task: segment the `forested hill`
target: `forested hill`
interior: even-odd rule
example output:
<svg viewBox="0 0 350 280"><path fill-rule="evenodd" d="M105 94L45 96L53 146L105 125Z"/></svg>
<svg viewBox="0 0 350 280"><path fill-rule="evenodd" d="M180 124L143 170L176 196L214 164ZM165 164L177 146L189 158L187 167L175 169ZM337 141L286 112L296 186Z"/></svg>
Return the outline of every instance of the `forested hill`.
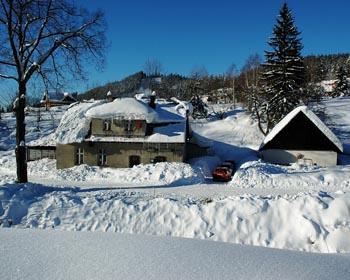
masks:
<svg viewBox="0 0 350 280"><path fill-rule="evenodd" d="M306 69L306 76L307 82L316 83L320 82L324 80L329 80L336 79L336 75L337 71L341 66L345 68L350 75L350 52L345 54L339 54L321 55L317 55L307 56L304 58L304 62Z"/></svg>
<svg viewBox="0 0 350 280"><path fill-rule="evenodd" d="M148 77L144 72L140 71L125 78L119 81L111 82L101 86L91 89L84 93L79 95L79 99L101 99L105 98L108 91L111 91L115 97L132 96L139 90L142 85L145 88L152 83L152 88L157 91L157 93L164 97L175 96L179 96L189 98L188 94L191 89L191 78L181 76L176 74L162 75L159 80ZM327 80L336 79L336 73L340 66L343 66L350 74L350 53L345 54L313 55L304 57L304 63L306 70L306 83L319 83L320 81ZM219 88L230 87L230 83L223 75L215 76L203 77L200 82L202 92L206 93ZM238 78L236 85L238 93L240 89ZM240 72L240 76L244 76L244 72Z"/></svg>
<svg viewBox="0 0 350 280"><path fill-rule="evenodd" d="M119 81L111 82L101 86L91 89L84 93L79 95L79 100L86 99L101 99L105 98L108 91L110 91L114 93L118 93L119 96L126 96L136 91L140 87L142 79L146 77L146 76L142 71L131 75Z"/></svg>

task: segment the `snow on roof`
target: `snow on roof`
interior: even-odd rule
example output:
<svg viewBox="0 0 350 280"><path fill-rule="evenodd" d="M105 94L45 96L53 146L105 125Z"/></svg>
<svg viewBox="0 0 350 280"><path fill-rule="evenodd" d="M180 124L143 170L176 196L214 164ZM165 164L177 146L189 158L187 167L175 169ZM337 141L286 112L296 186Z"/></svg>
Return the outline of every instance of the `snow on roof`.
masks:
<svg viewBox="0 0 350 280"><path fill-rule="evenodd" d="M183 122L185 121L186 113L180 110L178 110L178 108L172 104L161 104L161 106L158 102L155 110L158 116L157 121L158 123L167 122Z"/></svg>
<svg viewBox="0 0 350 280"><path fill-rule="evenodd" d="M85 141L100 142L124 142L141 143L139 142L146 143L185 143L185 133L186 127L184 122L182 123L170 124L168 125L154 128L153 134L149 136L143 137L130 137L108 136L95 136L93 135L89 138Z"/></svg>
<svg viewBox="0 0 350 280"><path fill-rule="evenodd" d="M150 107L146 104L139 101L134 98L117 98L112 102L106 103L96 107L92 108L86 112L85 116L92 118L111 118L134 119L138 119L145 120L149 123L155 122L157 119L157 113Z"/></svg>
<svg viewBox="0 0 350 280"><path fill-rule="evenodd" d="M343 151L343 147L340 141L334 133L306 106L299 106L293 110L282 119L270 132L265 138L262 143L260 147L260 149L264 147L268 142L272 141L277 134L286 127L291 120L299 113L302 112L309 120L313 122L316 127L335 145L342 153Z"/></svg>
<svg viewBox="0 0 350 280"><path fill-rule="evenodd" d="M56 134L57 143L61 144L65 144L78 142L82 142L85 138L88 133L90 127L90 123L91 119L88 117L86 117L86 112L90 109L102 104L106 101L93 101L91 102L83 102L77 103L72 106L70 106L63 116L55 134Z"/></svg>
<svg viewBox="0 0 350 280"><path fill-rule="evenodd" d="M91 119L94 118L108 118L139 119L144 119L149 122L162 123L174 123L165 126L154 128L154 134L148 137L136 138L112 137L92 137L86 140L94 141L129 142L158 142L183 143L185 140L185 119L175 110L175 106L171 106L167 103L162 106L157 106L156 111L151 108L147 105L133 98L122 98L108 103L104 100L98 101L92 101L76 103L70 106L63 116L55 134L56 139L58 144L78 143L84 141L89 132ZM47 140L52 140L52 137Z"/></svg>

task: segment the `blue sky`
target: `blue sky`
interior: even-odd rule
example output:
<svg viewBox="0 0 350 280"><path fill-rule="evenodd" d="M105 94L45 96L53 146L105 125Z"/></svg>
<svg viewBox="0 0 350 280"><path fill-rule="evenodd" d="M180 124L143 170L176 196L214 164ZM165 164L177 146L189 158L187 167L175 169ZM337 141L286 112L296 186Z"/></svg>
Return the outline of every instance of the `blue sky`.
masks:
<svg viewBox="0 0 350 280"><path fill-rule="evenodd" d="M107 36L110 46L106 54L106 64L103 72L90 68L88 83L79 83L67 85L65 90L82 92L92 87L120 79L143 69L143 65L146 60L155 58L161 61L164 67L165 73L176 73L187 75L194 66L204 65L210 74L217 74L224 73L230 64L234 63L240 68L248 56L255 53L262 55L267 48L267 41L270 35L283 0L248 0L244 1L228 0L207 1L203 0L110 0L75 0L91 10L100 9L105 11L106 19L108 26ZM344 52L350 52L350 0L289 0L288 3L293 12L298 27L302 34L304 47L303 54L324 54Z"/></svg>
<svg viewBox="0 0 350 280"><path fill-rule="evenodd" d="M271 33L278 12L283 2L282 0L261 0L239 1L220 0L212 1L181 0L173 1L139 1L85 0L83 4L92 9L100 8L105 11L108 27L107 35L110 45L107 55L107 64L103 73L92 71L88 86L102 84L107 81L117 80L142 69L147 58L155 58L161 61L167 74L174 72L187 75L195 65L204 65L210 74L224 73L230 64L234 63L240 68L248 56L255 53L262 54L267 47L266 43ZM290 0L288 3L293 12L298 27L302 34L304 47L303 54L326 54L350 51L350 0L335 0L331 1L319 0Z"/></svg>

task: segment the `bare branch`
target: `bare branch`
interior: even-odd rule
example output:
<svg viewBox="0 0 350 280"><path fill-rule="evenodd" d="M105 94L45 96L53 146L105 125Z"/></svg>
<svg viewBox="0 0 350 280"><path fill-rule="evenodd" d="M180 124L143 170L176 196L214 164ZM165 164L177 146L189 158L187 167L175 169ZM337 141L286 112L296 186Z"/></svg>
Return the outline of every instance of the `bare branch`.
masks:
<svg viewBox="0 0 350 280"><path fill-rule="evenodd" d="M0 74L0 78L9 79L11 79L17 81L19 80L16 78L17 77L2 74Z"/></svg>

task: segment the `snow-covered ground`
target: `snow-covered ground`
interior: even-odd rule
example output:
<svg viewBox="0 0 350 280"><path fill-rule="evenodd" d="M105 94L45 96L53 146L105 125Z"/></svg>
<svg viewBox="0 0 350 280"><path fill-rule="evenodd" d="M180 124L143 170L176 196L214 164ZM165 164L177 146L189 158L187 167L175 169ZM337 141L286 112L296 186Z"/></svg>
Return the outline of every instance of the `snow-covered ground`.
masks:
<svg viewBox="0 0 350 280"><path fill-rule="evenodd" d="M247 195L216 198L209 197L200 199L170 195L162 195L138 192L134 190L119 191L98 187L83 189L70 187L60 188L29 183L23 186L12 184L5 184L0 190L0 216L7 218L2 222L6 226L10 223L20 228L36 228L47 229L54 228L63 230L84 231L100 231L141 234L164 235L211 240L297 250L320 252L350 252L350 224L349 220L350 194L341 192L333 193L304 194L277 196L263 196Z"/></svg>
<svg viewBox="0 0 350 280"><path fill-rule="evenodd" d="M29 179L31 183L22 186L15 184L14 133L15 119L8 113L0 123L0 197L0 219L5 226L12 222L12 227L51 228L66 230L108 231L191 237L236 243L318 252L350 252L350 164L326 168L293 166L286 167L264 163L258 159L256 150L263 139L256 124L242 108L237 108L222 120L193 121L192 127L195 132L212 143L214 156L191 160L191 164L181 163L162 163L138 166L131 169L117 169L92 167L84 165L64 170L55 170L55 160L46 159L29 163ZM327 101L313 108L344 144L346 153L350 144L350 99L341 98ZM39 127L34 113L27 118L27 138L31 141L53 140L53 132L66 108L58 108L43 114ZM211 171L220 161L233 158L239 168L231 182L219 184L211 182ZM350 156L343 156L342 162L347 163Z"/></svg>
<svg viewBox="0 0 350 280"><path fill-rule="evenodd" d="M78 232L47 231L29 230L0 229L0 239L2 243L0 250L0 279L25 279L29 280L48 279L119 279L127 280L136 279L250 279L288 280L303 279L348 279L350 272L349 262L350 258L348 254L327 255L262 248L228 244L217 242L203 242L196 240L153 236Z"/></svg>

